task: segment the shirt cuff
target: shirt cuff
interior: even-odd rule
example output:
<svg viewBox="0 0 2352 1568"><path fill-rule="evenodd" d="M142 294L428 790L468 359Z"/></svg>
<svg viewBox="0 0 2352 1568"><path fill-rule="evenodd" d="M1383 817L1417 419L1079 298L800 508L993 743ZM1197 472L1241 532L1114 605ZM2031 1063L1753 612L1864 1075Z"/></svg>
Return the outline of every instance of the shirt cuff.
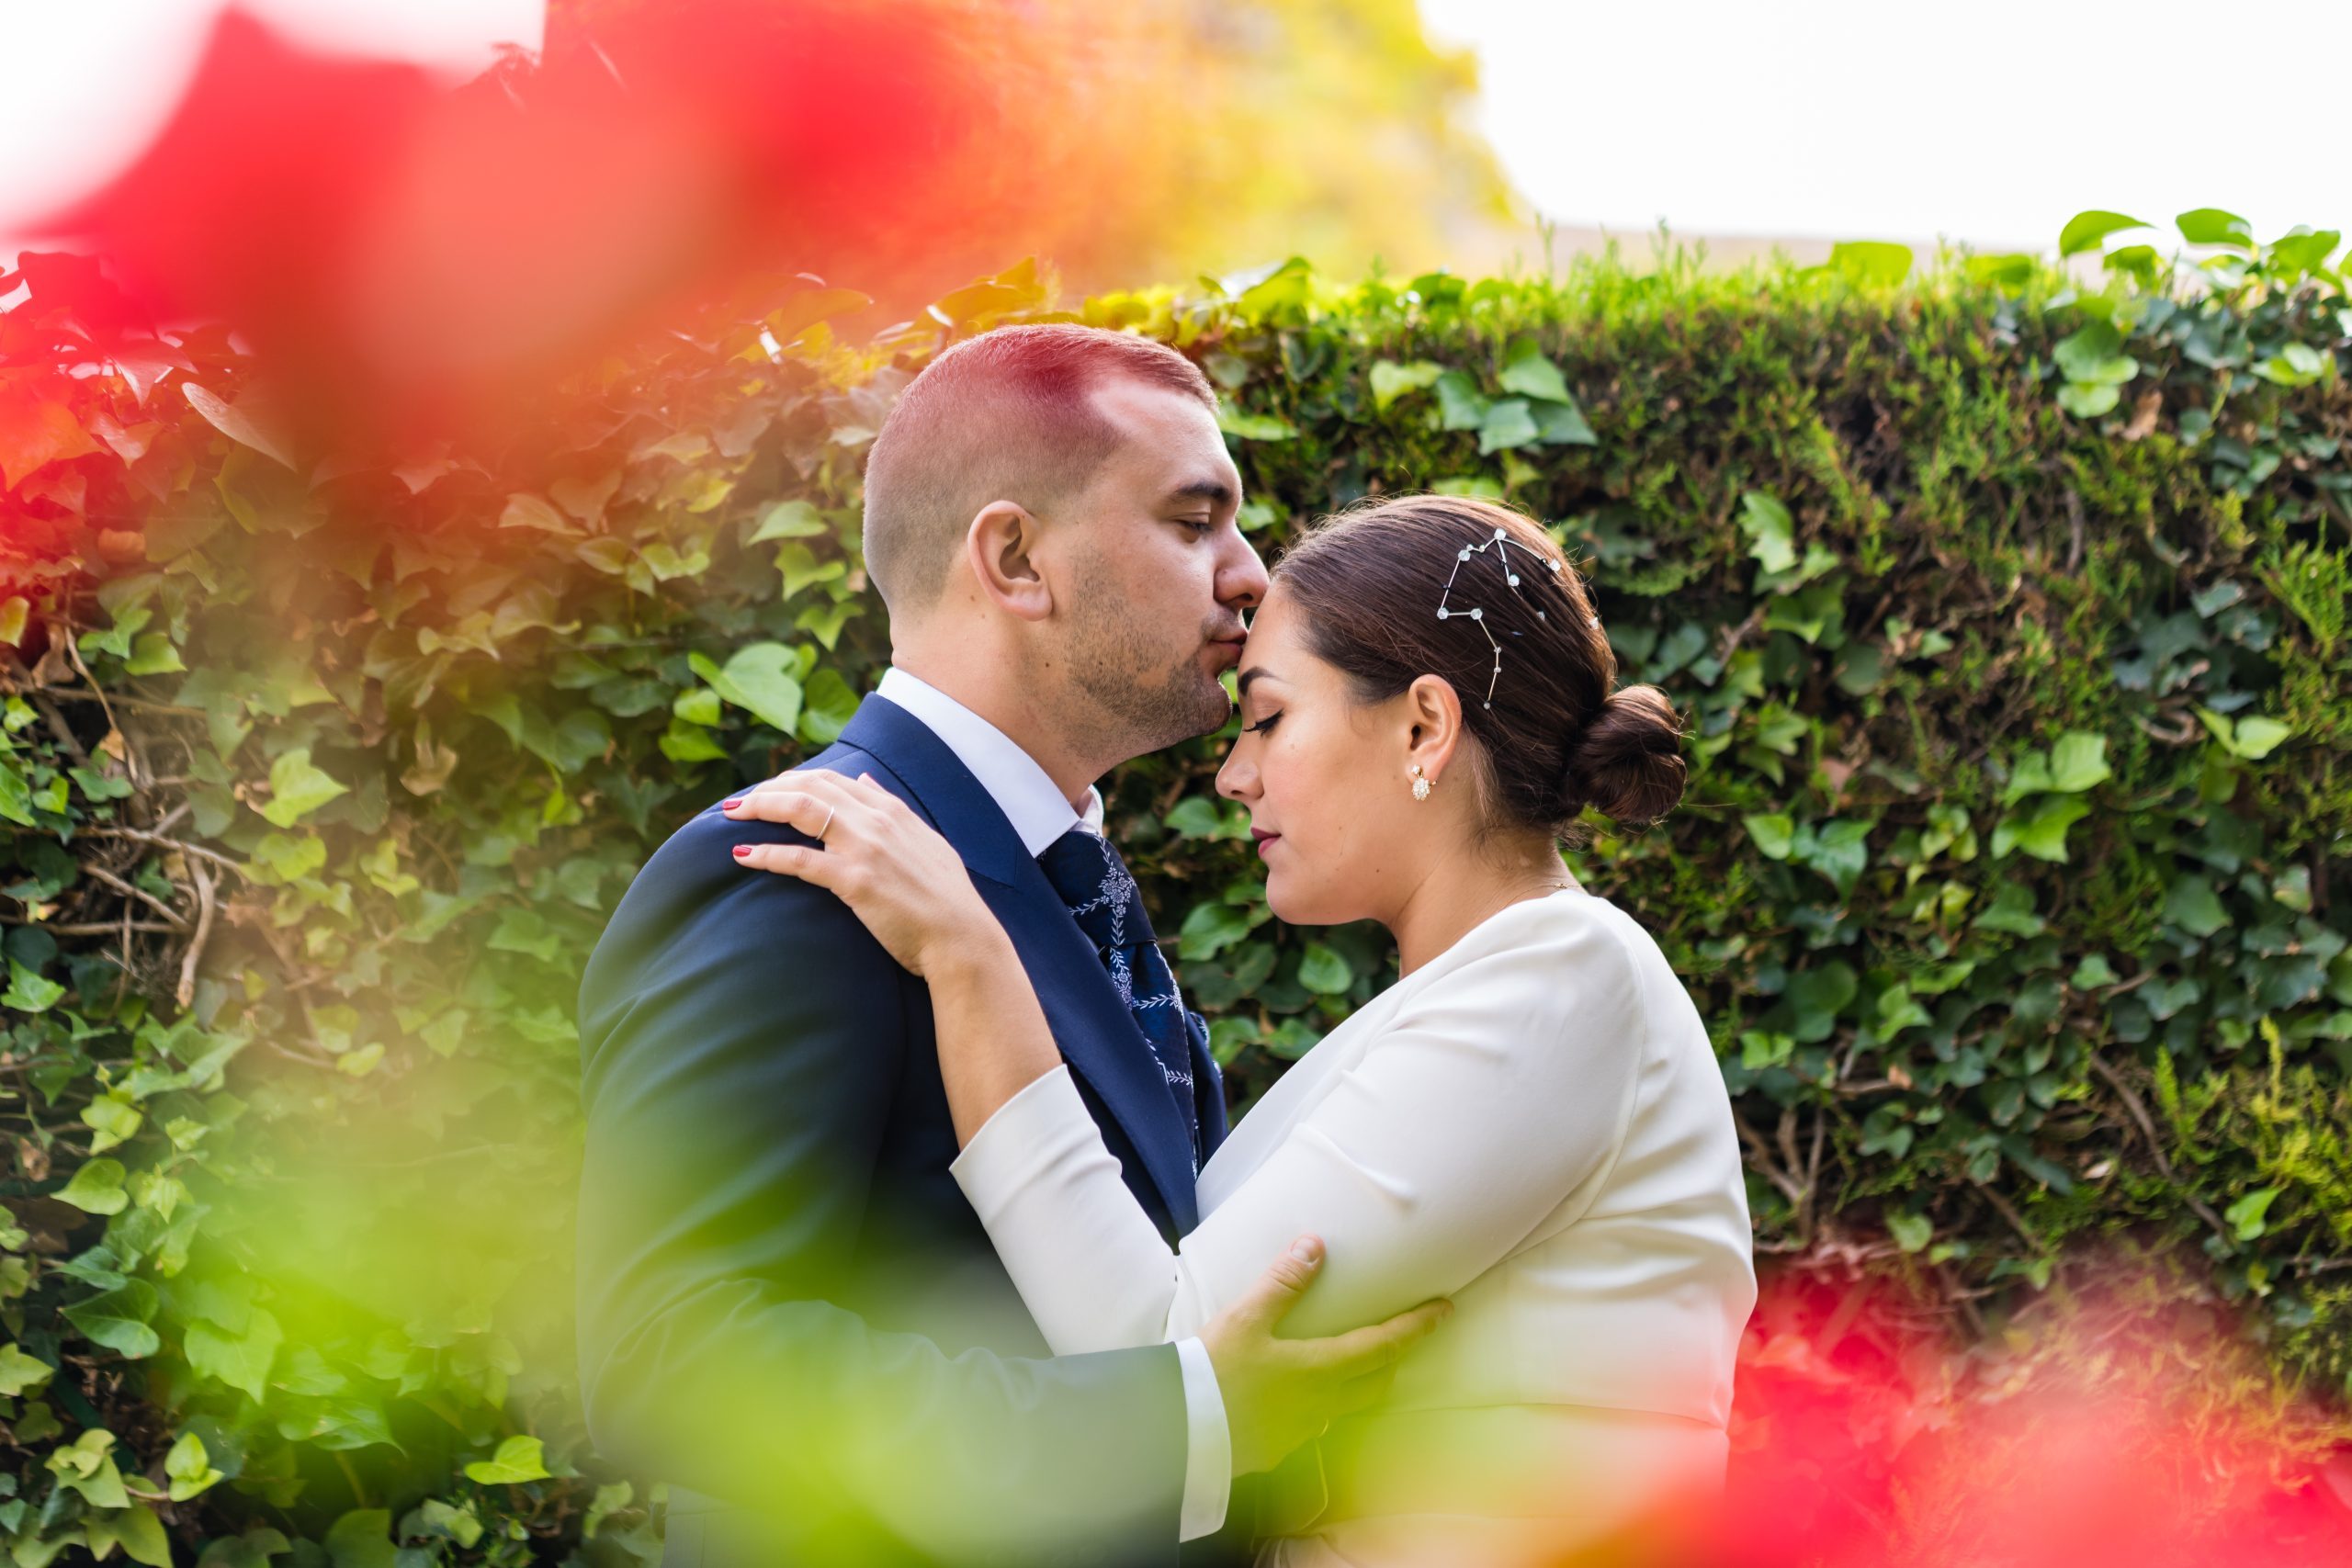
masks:
<svg viewBox="0 0 2352 1568"><path fill-rule="evenodd" d="M1201 1339L1193 1337L1177 1341L1186 1405L1188 1431L1186 1472L1180 1518L1180 1542L1212 1534L1223 1526L1229 1505L1232 1476L1232 1453L1227 1418L1212 1362Z"/></svg>

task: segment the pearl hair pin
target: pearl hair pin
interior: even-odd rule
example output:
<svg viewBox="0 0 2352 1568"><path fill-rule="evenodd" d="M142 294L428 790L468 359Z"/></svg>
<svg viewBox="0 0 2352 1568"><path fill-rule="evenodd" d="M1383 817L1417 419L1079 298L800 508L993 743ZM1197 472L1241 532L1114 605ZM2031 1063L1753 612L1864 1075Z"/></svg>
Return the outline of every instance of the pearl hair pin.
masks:
<svg viewBox="0 0 2352 1568"><path fill-rule="evenodd" d="M1517 592L1521 580L1510 561L1507 549L1508 532L1498 525L1491 539L1476 547L1464 547L1457 553L1456 563L1443 592L1436 614L1440 620L1451 619L1456 613L1450 608L1450 595L1461 568L1474 555L1493 549L1504 572L1507 586ZM1460 613L1477 624L1490 644L1495 659L1484 707L1491 709L1491 700L1500 671L1500 645L1484 621L1483 606L1476 606ZM1563 565L1557 558L1544 558L1544 563L1556 578ZM1539 621L1547 618L1540 607L1535 613ZM1522 554L1527 553L1527 547L1522 544Z"/></svg>

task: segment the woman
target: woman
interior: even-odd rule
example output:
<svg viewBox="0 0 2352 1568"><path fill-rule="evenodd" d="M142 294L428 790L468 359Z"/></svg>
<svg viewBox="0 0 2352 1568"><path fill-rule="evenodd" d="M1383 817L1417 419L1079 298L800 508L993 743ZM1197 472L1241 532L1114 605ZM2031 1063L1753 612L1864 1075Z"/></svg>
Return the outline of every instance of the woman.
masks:
<svg viewBox="0 0 2352 1568"><path fill-rule="evenodd" d="M1388 1397L1278 1469L1261 1518L1261 1564L1549 1561L1721 1484L1736 1346L1756 1296L1744 1182L1728 1100L1702 1021L1652 939L1613 903L1579 886L1562 862L1560 837L1589 805L1623 824L1653 821L1679 800L1684 771L1673 712L1655 687L1613 690L1615 660L1579 578L1542 529L1514 511L1480 501L1428 496L1385 500L1325 521L1276 566L1237 678L1243 728L1216 779L1220 794L1248 806L1272 913L1295 925L1379 919L1398 942L1400 979L1315 1046L1266 1093L1199 1174L1200 1224L1172 1254L1126 1190L1056 1049L1022 966L946 842L878 785L813 773L774 779L729 813L822 829L823 847L762 846L745 863L834 887L900 961L929 980L960 1153L952 1169L1057 1354L1159 1342L1194 1334L1302 1229L1325 1238L1324 1275L1286 1320L1292 1333L1326 1335L1448 1295L1454 1316L1401 1363Z"/></svg>

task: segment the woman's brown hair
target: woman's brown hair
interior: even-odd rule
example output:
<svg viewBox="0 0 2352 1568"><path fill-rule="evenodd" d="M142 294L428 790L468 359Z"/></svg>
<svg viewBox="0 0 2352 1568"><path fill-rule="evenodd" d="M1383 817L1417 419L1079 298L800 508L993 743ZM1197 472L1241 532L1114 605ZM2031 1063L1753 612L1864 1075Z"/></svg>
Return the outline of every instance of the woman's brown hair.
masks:
<svg viewBox="0 0 2352 1568"><path fill-rule="evenodd" d="M1589 806L1622 825L1642 825L1664 816L1679 801L1686 777L1679 721L1664 694L1652 684L1616 688L1617 664L1579 572L1537 523L1510 507L1483 500L1430 494L1374 499L1323 519L1301 536L1277 563L1271 576L1304 614L1311 650L1349 675L1362 702L1387 701L1426 673L1447 680L1461 699L1465 727L1478 745L1494 815L1510 826L1562 832Z"/></svg>

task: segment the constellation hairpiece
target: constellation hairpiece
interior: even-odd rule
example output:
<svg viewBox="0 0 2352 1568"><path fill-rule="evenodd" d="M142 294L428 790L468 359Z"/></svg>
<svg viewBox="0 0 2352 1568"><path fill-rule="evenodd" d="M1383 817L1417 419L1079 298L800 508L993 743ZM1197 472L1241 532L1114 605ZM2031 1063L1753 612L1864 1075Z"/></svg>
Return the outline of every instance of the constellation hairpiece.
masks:
<svg viewBox="0 0 2352 1568"><path fill-rule="evenodd" d="M1464 547L1457 552L1456 564L1442 592L1436 615L1440 620L1451 619L1450 594L1462 565L1474 554L1494 549L1505 573L1506 584L1516 593L1521 580L1508 559L1507 530L1498 525L1491 539L1476 547ZM1464 613L1478 625L1494 652L1494 662L1488 692L1483 707L1489 708L1500 669L1500 645L1484 622L1483 606L1474 606ZM1555 558L1543 558L1546 566L1555 576L1562 569L1562 562ZM1547 618L1540 607L1534 612L1540 621ZM1522 554L1528 548L1522 544Z"/></svg>

